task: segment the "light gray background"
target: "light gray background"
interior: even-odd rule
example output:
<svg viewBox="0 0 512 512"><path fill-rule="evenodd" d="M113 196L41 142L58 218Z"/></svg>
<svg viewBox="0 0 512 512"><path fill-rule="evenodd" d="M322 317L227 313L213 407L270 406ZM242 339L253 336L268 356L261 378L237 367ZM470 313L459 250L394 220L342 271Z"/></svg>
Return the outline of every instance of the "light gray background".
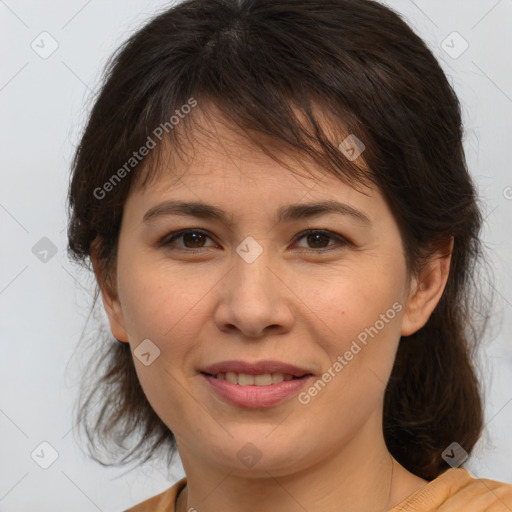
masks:
<svg viewBox="0 0 512 512"><path fill-rule="evenodd" d="M34 0L0 0L0 88L1 152L0 220L1 224L0 277L1 352L0 363L0 512L36 511L117 512L162 491L184 475L181 466L173 467L169 476L164 466L152 463L133 471L106 469L83 456L73 437L71 409L75 399L78 367L71 359L87 317L93 288L91 278L71 265L66 256L65 201L70 161L107 56L155 11L170 3L156 0L54 0L48 3ZM512 124L512 0L416 0L391 0L386 3L403 14L436 54L462 101L466 133L465 145L470 169L476 179L484 205L486 228L484 236L495 273L496 305L492 331L482 353L482 366L487 369L486 433L467 467L476 476L512 482L512 273L509 266L512 249L510 230L512 218L512 175L510 168ZM59 453L56 462L45 471L32 460L31 453L45 440ZM48 237L58 250L45 264L31 250L42 237ZM41 52L51 49L51 38L39 35L46 30L58 44L57 50L45 60L31 48L32 40ZM470 47L460 56L465 40Z"/></svg>

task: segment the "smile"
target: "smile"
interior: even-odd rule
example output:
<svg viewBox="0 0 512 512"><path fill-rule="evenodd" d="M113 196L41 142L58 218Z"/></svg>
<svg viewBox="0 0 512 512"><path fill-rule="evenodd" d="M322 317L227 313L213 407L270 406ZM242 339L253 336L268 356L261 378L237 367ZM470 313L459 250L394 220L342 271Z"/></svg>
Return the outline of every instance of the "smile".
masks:
<svg viewBox="0 0 512 512"><path fill-rule="evenodd" d="M211 376L219 380L224 380L230 383L245 386L268 386L274 384L278 384L284 381L287 381L299 378L289 374L278 373L253 375L244 373L227 372L225 373L219 373Z"/></svg>
<svg viewBox="0 0 512 512"><path fill-rule="evenodd" d="M257 375L239 374L230 372L213 375L201 372L201 376L205 379L212 391L225 402L240 408L262 408L274 406L298 394L303 387L314 377L310 374L299 377L278 373Z"/></svg>

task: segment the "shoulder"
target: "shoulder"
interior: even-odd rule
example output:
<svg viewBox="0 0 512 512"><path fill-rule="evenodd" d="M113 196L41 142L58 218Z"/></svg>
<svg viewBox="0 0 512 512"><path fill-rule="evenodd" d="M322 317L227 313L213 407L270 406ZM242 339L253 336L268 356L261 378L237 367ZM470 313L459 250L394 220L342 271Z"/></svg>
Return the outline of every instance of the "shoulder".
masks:
<svg viewBox="0 0 512 512"><path fill-rule="evenodd" d="M123 512L175 512L175 505L176 499L181 490L186 486L186 477L184 477L167 490L149 499L144 501Z"/></svg>
<svg viewBox="0 0 512 512"><path fill-rule="evenodd" d="M423 512L441 510L448 506L450 510L463 510L471 507L476 499L483 509L490 511L502 510L494 507L512 507L512 485L487 479L473 478L467 470L460 468L451 468L430 482L393 508L390 512Z"/></svg>

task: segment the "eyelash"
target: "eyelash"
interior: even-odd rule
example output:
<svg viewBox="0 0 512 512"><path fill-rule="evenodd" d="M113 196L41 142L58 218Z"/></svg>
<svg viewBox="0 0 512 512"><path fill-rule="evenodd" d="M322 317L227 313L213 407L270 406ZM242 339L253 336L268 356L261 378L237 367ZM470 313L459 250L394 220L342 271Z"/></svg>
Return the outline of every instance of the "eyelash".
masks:
<svg viewBox="0 0 512 512"><path fill-rule="evenodd" d="M158 244L160 247L175 248L170 247L172 243L187 234L198 233L212 239L212 238L207 232L200 229L184 229L166 235ZM347 246L351 244L347 239L331 231L318 229L312 229L302 232L294 241L298 241L307 236L313 234L320 234L335 240L342 246ZM304 252L313 253L324 253L333 250L333 248L311 249L302 248ZM195 254L201 252L205 249L209 249L209 247L197 248L199 249L180 248L176 249L192 254Z"/></svg>

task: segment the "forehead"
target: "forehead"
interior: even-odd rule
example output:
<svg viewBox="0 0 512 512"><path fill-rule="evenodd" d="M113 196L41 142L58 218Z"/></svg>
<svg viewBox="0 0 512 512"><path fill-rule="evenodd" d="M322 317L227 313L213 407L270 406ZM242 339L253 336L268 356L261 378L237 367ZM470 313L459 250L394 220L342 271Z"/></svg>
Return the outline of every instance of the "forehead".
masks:
<svg viewBox="0 0 512 512"><path fill-rule="evenodd" d="M368 218L373 225L376 219L394 222L390 210L378 188L355 181L348 184L342 172L336 175L304 152L284 145L273 137L263 135L259 132L242 129L227 119L214 104L208 109L195 109L188 124L173 136L180 138L179 145L163 139L149 174L149 180L141 186L134 185L124 205L124 218L137 223L145 218L150 210L156 209L164 202L190 202L211 206L222 212L221 217L231 224L238 222L255 222L258 217L270 219L274 222L287 218L291 206L303 205L307 207L313 204L316 211L318 203L335 202L348 206L348 210L357 210L364 213L359 218L364 224ZM351 164L365 169L366 162L361 157ZM301 214L291 213L289 219L300 218ZM331 127L329 136L335 136Z"/></svg>
<svg viewBox="0 0 512 512"><path fill-rule="evenodd" d="M361 229L366 233L392 233L397 231L397 223L387 202L379 190L358 184L356 188L322 168L311 159L276 147L272 148L278 158L279 162L245 136L220 123L209 131L198 130L186 155L177 156L170 146L164 151L156 177L144 187L135 188L124 203L122 233L142 234L148 230L164 228L182 216L223 224L231 230L248 230L266 237L274 228L313 222L322 215L335 225Z"/></svg>
<svg viewBox="0 0 512 512"><path fill-rule="evenodd" d="M336 176L329 172L310 156L296 148L285 146L283 142L251 129L243 130L225 118L220 109L215 104L209 104L207 108L196 108L190 117L186 126L174 134L174 141L164 139L158 149L157 159L150 164L148 186L141 187L148 193L159 193L169 187L176 189L192 187L198 189L219 190L223 188L239 188L250 187L255 190L275 186L280 187L282 193L294 191L348 189L342 174ZM320 109L316 109L319 117L323 119L327 134L334 138L333 130ZM355 182L350 187L368 193L374 189ZM365 161L359 157L357 164L364 169ZM304 121L304 116L295 110L300 122Z"/></svg>

